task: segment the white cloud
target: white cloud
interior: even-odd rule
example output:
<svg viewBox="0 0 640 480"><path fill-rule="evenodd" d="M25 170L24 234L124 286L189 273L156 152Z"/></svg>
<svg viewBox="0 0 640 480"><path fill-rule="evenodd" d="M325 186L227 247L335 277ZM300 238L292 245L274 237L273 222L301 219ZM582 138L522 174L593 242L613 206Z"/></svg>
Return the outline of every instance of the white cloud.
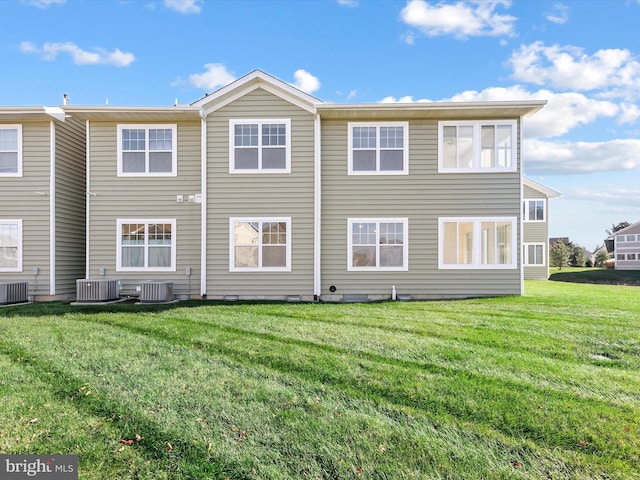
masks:
<svg viewBox="0 0 640 480"><path fill-rule="evenodd" d="M558 24L565 24L569 19L569 7L561 3L558 3L554 5L550 11L546 12L546 19L551 22Z"/></svg>
<svg viewBox="0 0 640 480"><path fill-rule="evenodd" d="M294 86L299 89L305 92L310 94L316 91L320 88L320 83L319 79L303 69L298 69L294 74Z"/></svg>
<svg viewBox="0 0 640 480"><path fill-rule="evenodd" d="M202 0L164 0L164 3L167 8L171 9L183 14L196 14L200 13L202 8L201 6Z"/></svg>
<svg viewBox="0 0 640 480"><path fill-rule="evenodd" d="M513 36L515 17L496 13L497 6L510 7L510 0L497 0L491 1L483 0L461 1L451 4L440 2L436 4L432 4L425 0L410 0L401 12L401 19L407 24L418 29L428 36L432 37L446 35L451 35L459 39L464 39L475 36Z"/></svg>
<svg viewBox="0 0 640 480"><path fill-rule="evenodd" d="M207 90L215 90L228 84L235 80L233 73L229 72L224 65L216 63L205 64L206 72L198 74L193 74L189 76L189 83L195 87Z"/></svg>
<svg viewBox="0 0 640 480"><path fill-rule="evenodd" d="M562 46L556 45L548 46L539 41L528 45L523 45L513 53L507 63L513 70L511 77L517 80L538 85L544 85L556 88L580 91L592 91L605 90L602 96L611 98L617 96L637 97L640 84L640 62L626 49L602 49L591 55L585 54L583 49L575 46Z"/></svg>
<svg viewBox="0 0 640 480"><path fill-rule="evenodd" d="M40 8L47 8L52 5L57 4L62 4L66 3L67 0L23 0L24 3Z"/></svg>
<svg viewBox="0 0 640 480"><path fill-rule="evenodd" d="M106 65L120 67L124 67L128 66L135 61L135 57L132 53L122 52L119 48L110 52L102 48L94 48L93 51L83 50L73 42L63 42L59 43L53 42L44 43L40 48L33 42L24 41L20 45L20 50L24 53L41 54L43 59L50 61L55 60L59 54L65 53L70 55L74 63L78 65Z"/></svg>
<svg viewBox="0 0 640 480"><path fill-rule="evenodd" d="M337 0L338 4L342 6L350 7L352 8L358 6L358 1L356 0Z"/></svg>

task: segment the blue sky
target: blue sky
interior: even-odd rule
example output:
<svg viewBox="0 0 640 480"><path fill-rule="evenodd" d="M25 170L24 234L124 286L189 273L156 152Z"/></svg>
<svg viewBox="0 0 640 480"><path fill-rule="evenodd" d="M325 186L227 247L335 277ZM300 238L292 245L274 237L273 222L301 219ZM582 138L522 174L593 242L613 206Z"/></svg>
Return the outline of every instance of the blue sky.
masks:
<svg viewBox="0 0 640 480"><path fill-rule="evenodd" d="M573 1L501 0L492 1L362 0L273 1L127 0L1 0L0 61L4 68L0 80L0 106L59 105L65 92L73 105L172 105L176 100L185 105L253 70L261 69L326 101L341 103L547 99L548 106L525 123L525 175L564 194L551 202L550 236L565 236L590 250L601 243L612 223L640 221L640 36L637 32L640 16L640 0Z"/></svg>

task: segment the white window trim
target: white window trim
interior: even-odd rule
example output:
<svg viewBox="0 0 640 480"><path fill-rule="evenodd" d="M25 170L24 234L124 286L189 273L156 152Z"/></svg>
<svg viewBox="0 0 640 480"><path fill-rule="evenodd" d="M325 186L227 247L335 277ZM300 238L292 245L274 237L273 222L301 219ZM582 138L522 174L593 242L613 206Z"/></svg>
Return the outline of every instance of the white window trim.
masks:
<svg viewBox="0 0 640 480"><path fill-rule="evenodd" d="M359 272L366 271L408 271L408 259L409 245L408 238L409 234L408 225L408 218L404 217L399 218L397 217L377 217L373 218L347 218L347 271ZM380 266L379 256L380 258L379 227L376 232L376 264L379 266L371 267L359 267L353 266L352 256L353 244L352 225L359 223L375 223L379 226L380 223L403 223L403 265L399 267L393 266Z"/></svg>
<svg viewBox="0 0 640 480"><path fill-rule="evenodd" d="M540 267L546 267L546 250L547 248L545 242L530 242L528 243L523 243L523 252L522 256L523 260L523 266ZM542 246L542 264L531 263L529 262L528 247L531 246Z"/></svg>
<svg viewBox="0 0 640 480"><path fill-rule="evenodd" d="M0 172L0 177L23 177L23 147L22 128L22 124L4 124L0 126L0 130L10 130L17 129L17 168L16 172L4 173Z"/></svg>
<svg viewBox="0 0 640 480"><path fill-rule="evenodd" d="M523 206L523 219L525 223L543 223L547 222L547 200L543 198L528 198L524 199ZM530 219L529 214L529 202L540 202L541 200L543 203L543 219L541 220L534 219Z"/></svg>
<svg viewBox="0 0 640 480"><path fill-rule="evenodd" d="M236 174L253 174L257 173L266 174L276 174L291 173L291 118L272 118L268 119L229 119L229 173ZM282 124L284 123L286 127L285 164L285 168L281 169L262 169L262 124ZM236 125L243 125L246 124L258 124L258 169L235 169L235 141L234 134Z"/></svg>
<svg viewBox="0 0 640 480"><path fill-rule="evenodd" d="M484 173L507 172L517 172L517 153L518 149L517 124L517 120L469 120L467 121L442 121L438 122L438 173ZM448 168L444 167L443 142L443 129L447 126L463 126L472 124L474 133L473 135L474 145L473 168ZM511 167L480 168L481 150L481 126L499 126L501 125L509 125L512 127L511 132Z"/></svg>
<svg viewBox="0 0 640 480"><path fill-rule="evenodd" d="M151 218L129 218L125 219L117 219L116 224L116 272L176 272L177 223L177 219L157 218L159 219ZM171 249L171 265L168 267L122 267L122 224L172 224ZM145 263L148 263L148 238L145 234Z"/></svg>
<svg viewBox="0 0 640 480"><path fill-rule="evenodd" d="M348 175L409 175L409 122L348 122ZM353 171L353 127L377 127L376 148L376 171ZM380 127L403 127L403 170L390 170L380 171L380 140L379 131Z"/></svg>
<svg viewBox="0 0 640 480"><path fill-rule="evenodd" d="M143 177L154 176L166 177L177 176L177 145L178 141L177 134L177 124L117 124L117 176L122 177ZM172 168L171 172L148 172L149 162L149 151L148 147L149 135L149 129L172 129ZM145 172L123 172L123 146L122 131L125 129L143 129L146 131L145 166Z"/></svg>
<svg viewBox="0 0 640 480"><path fill-rule="evenodd" d="M491 270L514 269L518 269L517 258L518 253L517 232L517 227L518 223L516 217L438 217L438 269L445 269L482 270ZM511 263L505 264L481 264L482 253L481 222L511 222L512 226L511 231ZM444 231L444 223L453 222L463 223L467 222L474 223L473 234L473 257L475 260L473 264L445 264L443 261L444 253L443 249Z"/></svg>
<svg viewBox="0 0 640 480"><path fill-rule="evenodd" d="M254 216L250 217L229 217L229 272L291 272L291 250L292 244L291 217L269 217ZM262 257L262 224L272 222L286 223L286 265L282 267L235 267L235 235L234 224L237 222L259 222L260 226L259 241L258 245L259 264Z"/></svg>
<svg viewBox="0 0 640 480"><path fill-rule="evenodd" d="M23 223L22 219L0 219L0 225L17 225L18 242L17 243L17 266L14 268L0 268L0 272L22 272L22 268L23 254L22 256L23 248Z"/></svg>

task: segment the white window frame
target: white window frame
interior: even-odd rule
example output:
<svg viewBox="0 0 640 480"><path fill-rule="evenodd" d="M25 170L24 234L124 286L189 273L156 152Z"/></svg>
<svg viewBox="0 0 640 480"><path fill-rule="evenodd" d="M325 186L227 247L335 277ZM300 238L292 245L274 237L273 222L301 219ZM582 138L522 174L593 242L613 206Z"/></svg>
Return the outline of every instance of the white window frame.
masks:
<svg viewBox="0 0 640 480"><path fill-rule="evenodd" d="M518 269L517 258L518 254L517 231L518 222L516 217L438 217L438 269L492 270L513 269ZM482 231L481 224L484 222L511 222L511 259L510 263L502 264L482 264ZM464 223L473 223L472 240L472 249L473 263L467 264L444 264L444 224L449 222ZM497 252L495 256L497 259Z"/></svg>
<svg viewBox="0 0 640 480"><path fill-rule="evenodd" d="M468 121L442 121L438 122L438 173L484 173L507 172L517 172L517 153L518 149L517 128L517 120L470 120ZM511 150L510 165L507 167L481 167L482 151L481 132L482 126L492 126L497 127L506 125L511 126ZM453 168L444 166L444 128L452 126L458 127L463 126L473 126L473 166L470 168ZM497 154L497 146L494 154Z"/></svg>
<svg viewBox="0 0 640 480"><path fill-rule="evenodd" d="M408 175L409 171L409 123L405 121L399 122L348 122L348 175ZM382 149L380 145L380 127L403 127L403 166L402 170L380 170L380 153ZM354 150L353 133L354 127L372 127L376 128L376 144L375 148L376 154L376 169L371 171L353 170L353 154Z"/></svg>
<svg viewBox="0 0 640 480"><path fill-rule="evenodd" d="M22 125L18 124L0 124L0 130L17 130L17 150L0 150L0 152L8 152L13 153L14 151L17 155L17 163L15 172L0 172L0 177L23 177L23 148L22 129Z"/></svg>
<svg viewBox="0 0 640 480"><path fill-rule="evenodd" d="M177 223L177 219L157 218L126 218L126 219L116 219L116 271L121 272L176 272ZM170 224L172 229L171 233L171 265L168 267L148 267L149 256L148 249L149 249L148 228L149 224ZM145 224L144 255L144 267L126 267L122 265L122 225L126 224Z"/></svg>
<svg viewBox="0 0 640 480"><path fill-rule="evenodd" d="M269 217L254 216L250 217L229 217L229 272L291 272L291 254L292 242L291 217ZM262 251L263 247L262 238L262 231L264 223L286 223L286 265L283 267L262 267ZM235 222L248 223L259 223L258 242L256 246L258 249L258 267L236 267L235 262Z"/></svg>
<svg viewBox="0 0 640 480"><path fill-rule="evenodd" d="M408 217L376 217L374 218L363 217L359 218L347 218L347 271L355 272L362 271L408 271L409 245L408 238L409 234L408 221ZM402 266L380 266L380 223L401 223L403 227L403 262ZM361 223L376 223L376 266L353 266L353 225Z"/></svg>
<svg viewBox="0 0 640 480"><path fill-rule="evenodd" d="M17 263L16 267L0 267L0 272L22 272L22 263L23 258L22 254L23 250L23 223L22 219L0 219L0 225L13 225L17 226L17 250L16 254L17 258Z"/></svg>
<svg viewBox="0 0 640 480"><path fill-rule="evenodd" d="M117 124L117 176L122 177L137 177L158 176L162 177L171 176L177 176L177 124ZM149 131L154 129L165 130L172 130L172 140L171 157L172 167L170 172L149 172L149 156L150 152L149 145ZM124 172L123 165L123 130L128 129L145 130L145 172Z"/></svg>
<svg viewBox="0 0 640 480"><path fill-rule="evenodd" d="M276 174L291 173L291 118L270 118L268 119L229 119L229 173L236 174L256 174L254 173L269 174L274 173ZM251 124L258 124L258 145L255 147L258 151L258 167L254 169L235 168L235 125L249 125ZM262 167L263 150L269 148L269 146L264 146L262 140L262 127L266 124L285 124L286 131L285 134L285 167L280 169Z"/></svg>
<svg viewBox="0 0 640 480"><path fill-rule="evenodd" d="M523 260L523 265L526 266L538 267L542 267L546 266L546 252L547 248L545 242L531 242L529 243L523 243L523 252L522 256ZM528 246L538 246L542 247L542 263L532 263L530 262Z"/></svg>
<svg viewBox="0 0 640 480"><path fill-rule="evenodd" d="M523 218L525 222L530 223L542 223L546 222L547 214L547 203L546 199L540 198L532 199L524 199L523 206ZM532 219L529 214L530 210L529 205L532 202L542 202L543 210L543 220L536 219Z"/></svg>

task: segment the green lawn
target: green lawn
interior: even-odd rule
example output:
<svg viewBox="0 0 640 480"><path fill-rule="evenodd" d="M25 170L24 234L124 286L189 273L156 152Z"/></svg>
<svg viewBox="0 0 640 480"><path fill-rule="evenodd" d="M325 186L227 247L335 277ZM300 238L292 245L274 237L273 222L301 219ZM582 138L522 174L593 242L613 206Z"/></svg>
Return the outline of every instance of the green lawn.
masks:
<svg viewBox="0 0 640 480"><path fill-rule="evenodd" d="M636 287L526 281L526 296L456 301L325 304L184 302L166 306L71 307L61 302L0 308L0 453L78 454L81 479L204 479L208 478L287 479L404 479L483 479L506 478L555 479L640 479L640 289Z"/></svg>

